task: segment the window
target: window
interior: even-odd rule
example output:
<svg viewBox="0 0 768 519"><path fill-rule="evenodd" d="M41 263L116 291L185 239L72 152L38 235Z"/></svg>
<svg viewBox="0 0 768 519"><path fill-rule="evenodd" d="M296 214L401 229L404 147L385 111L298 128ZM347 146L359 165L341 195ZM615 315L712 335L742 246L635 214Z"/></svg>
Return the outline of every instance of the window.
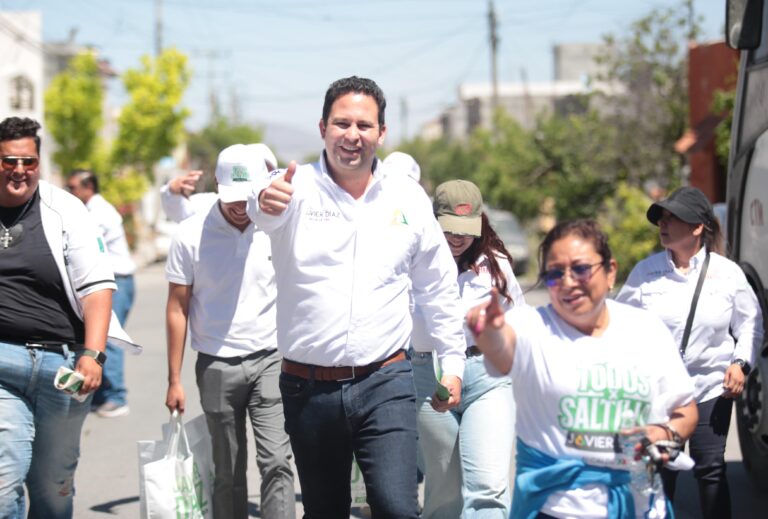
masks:
<svg viewBox="0 0 768 519"><path fill-rule="evenodd" d="M31 111L34 107L34 88L32 83L27 77L20 75L13 77L10 81L10 108L14 110L24 110Z"/></svg>

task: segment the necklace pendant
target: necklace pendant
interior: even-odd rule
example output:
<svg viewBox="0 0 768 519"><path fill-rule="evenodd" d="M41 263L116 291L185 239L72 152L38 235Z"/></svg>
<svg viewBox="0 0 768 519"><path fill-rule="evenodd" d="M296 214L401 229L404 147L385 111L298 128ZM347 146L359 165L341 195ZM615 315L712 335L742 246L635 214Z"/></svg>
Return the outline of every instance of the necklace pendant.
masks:
<svg viewBox="0 0 768 519"><path fill-rule="evenodd" d="M3 229L4 232L2 237L0 237L0 243L4 249L5 249L9 248L10 244L13 240L12 236L10 235L10 231L7 227Z"/></svg>

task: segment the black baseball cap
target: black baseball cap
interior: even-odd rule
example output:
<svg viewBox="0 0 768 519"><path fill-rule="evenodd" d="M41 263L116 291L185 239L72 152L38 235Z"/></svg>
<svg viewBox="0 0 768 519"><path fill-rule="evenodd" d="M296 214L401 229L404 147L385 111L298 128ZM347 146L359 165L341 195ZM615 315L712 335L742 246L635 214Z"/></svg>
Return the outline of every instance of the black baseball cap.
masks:
<svg viewBox="0 0 768 519"><path fill-rule="evenodd" d="M664 209L681 220L687 223L696 225L703 224L707 227L711 228L715 217L713 211L711 204L704 193L697 188L685 186L680 188L675 191L666 199L652 204L647 211L646 217L652 224L657 225Z"/></svg>

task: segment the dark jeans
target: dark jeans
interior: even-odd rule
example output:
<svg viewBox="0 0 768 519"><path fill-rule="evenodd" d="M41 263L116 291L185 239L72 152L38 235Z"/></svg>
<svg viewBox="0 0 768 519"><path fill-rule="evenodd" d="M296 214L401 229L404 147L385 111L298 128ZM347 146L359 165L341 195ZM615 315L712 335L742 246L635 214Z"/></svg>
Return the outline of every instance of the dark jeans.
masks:
<svg viewBox="0 0 768 519"><path fill-rule="evenodd" d="M733 400L719 397L698 404L699 419L696 429L690 439L690 454L696 464L693 470L699 489L699 500L704 519L730 519L731 515L730 493L726 476L726 466L724 458L727 437L732 411ZM664 470L662 474L665 492L671 502L674 498L677 475L677 471Z"/></svg>
<svg viewBox="0 0 768 519"><path fill-rule="evenodd" d="M280 377L280 388L283 400L286 430L290 437L301 486L305 519L336 519L349 516L351 504L350 476L353 452L363 475L373 519L417 519L417 464L416 397L410 361L404 360L383 367L370 375L352 381L326 382L307 380L283 373Z"/></svg>

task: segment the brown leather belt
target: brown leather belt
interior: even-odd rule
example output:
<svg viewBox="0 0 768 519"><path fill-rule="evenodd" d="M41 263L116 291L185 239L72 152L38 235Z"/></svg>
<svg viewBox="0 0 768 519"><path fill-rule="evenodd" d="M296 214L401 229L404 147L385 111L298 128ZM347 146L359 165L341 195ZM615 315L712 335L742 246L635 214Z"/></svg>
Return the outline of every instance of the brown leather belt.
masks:
<svg viewBox="0 0 768 519"><path fill-rule="evenodd" d="M467 348L465 353L466 357L470 357L479 356L483 354L483 352L476 346L474 345Z"/></svg>
<svg viewBox="0 0 768 519"><path fill-rule="evenodd" d="M400 350L386 359L363 366L347 366L331 367L312 365L295 362L287 359L283 359L282 364L282 372L288 374L309 380L326 381L341 381L352 380L369 374L387 365L403 360L408 359L404 350Z"/></svg>

